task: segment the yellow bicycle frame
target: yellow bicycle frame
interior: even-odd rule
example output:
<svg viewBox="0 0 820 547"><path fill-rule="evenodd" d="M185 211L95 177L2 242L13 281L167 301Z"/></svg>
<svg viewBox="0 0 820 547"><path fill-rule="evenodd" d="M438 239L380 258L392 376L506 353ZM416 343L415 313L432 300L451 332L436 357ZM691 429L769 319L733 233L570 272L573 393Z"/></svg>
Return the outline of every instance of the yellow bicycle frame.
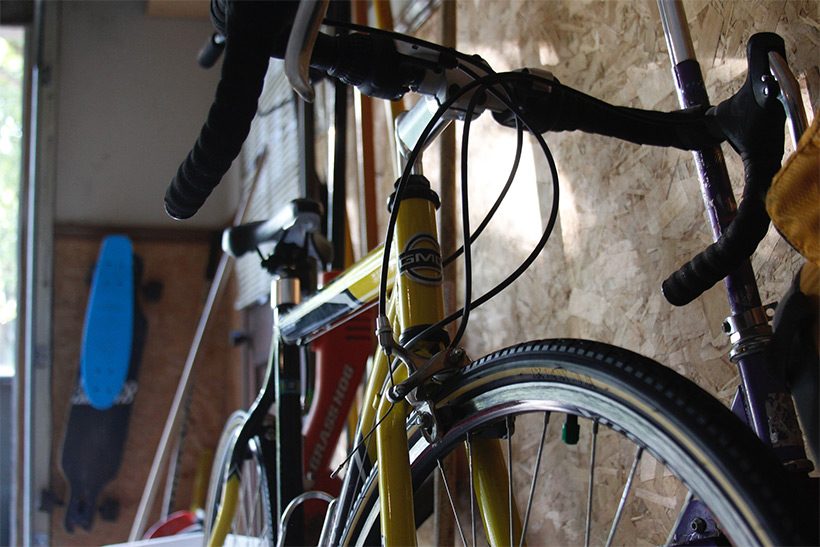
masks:
<svg viewBox="0 0 820 547"><path fill-rule="evenodd" d="M399 263L399 272L393 289L397 308L397 320L393 321L393 331L399 334L413 328L435 324L444 317L440 251L438 244L434 205L429 199L411 198L401 201L395 232L395 248ZM376 429L379 468L380 516L384 545L412 545L416 543L413 492L407 443L406 421L411 406L405 401L393 405L383 396L379 402L378 415L380 419L390 412ZM406 379L410 372L405 366L397 366L393 374L393 382L398 383ZM441 346L429 345L419 350L430 355L441 350Z"/></svg>
<svg viewBox="0 0 820 547"><path fill-rule="evenodd" d="M360 430L367 431L374 425L377 415L380 421L376 429L376 440L379 475L380 520L384 545L416 545L413 493L407 438L407 418L411 408L405 400L395 404L387 400L384 387L390 366L384 353L378 352L374 360L375 366L368 382ZM435 272L412 272L413 256L423 256L432 251L439 254L434 206L428 199L412 198L403 201L397 218L395 248L399 263L399 273L394 283L389 318L396 336L414 327L435 324L444 317L443 297L440 279L435 283ZM515 544L520 543L521 523L513 498L513 533L511 537L508 514L509 502L507 477L501 445L497 440L481 439L474 469L480 513L484 516L485 530L492 545L507 544L512 536ZM400 364L392 371L392 383L398 383L406 379L409 373L405 364ZM444 348L433 343L413 350L428 356ZM430 271L430 261L419 260Z"/></svg>
<svg viewBox="0 0 820 547"><path fill-rule="evenodd" d="M366 434L375 427L375 448L369 442L367 448L371 461L378 461L381 527L384 545L416 545L413 491L407 438L407 419L412 409L406 400L391 404L386 395L387 387L402 382L413 372L397 359L390 360L380 349L374 356L372 370L368 378L357 430ZM401 341L401 334L416 333L425 327L438 323L444 316L440 250L438 241L433 193L428 189L401 201L397 217L388 287L391 296L388 307L388 318L395 336ZM374 302L378 295L383 249L377 248L317 293L281 317L277 327L285 343L298 343L308 341ZM494 545L520 542L521 526L514 500L510 502L503 451L498 440L481 439L473 468L479 509L489 541ZM223 539L232 518L233 506L230 499L224 499L217 521L220 533L217 538ZM429 358L444 349L442 340L421 342L407 350ZM230 498L239 484L237 479L225 485L224 492ZM512 536L508 510L511 502L514 510Z"/></svg>
<svg viewBox="0 0 820 547"><path fill-rule="evenodd" d="M405 400L392 404L386 397L387 386L404 381L411 372L398 359L391 361L380 349L374 356L372 370L368 378L358 425L358 431L368 432L378 423L375 432L376 443L367 447L371 461L378 461L379 477L380 520L384 545L416 545L413 491L407 440L407 419L412 408ZM434 205L429 199L413 197L402 201L397 219L392 263L399 262L389 273L391 296L388 307L388 318L396 337L412 329L435 324L444 317L443 295L440 277L440 261ZM323 331L373 302L377 296L383 249L378 248L354 265L323 289L284 316L278 327L286 342L311 340L318 331ZM476 446L473 468L479 511L483 518L486 533L492 545L508 544L510 539L508 484L503 451L498 440L482 438ZM221 544L228 532L236 502L235 498L239 483L238 477L232 477L223 487L223 496L214 534L210 538L213 546ZM444 349L441 342L421 342L411 350L428 357ZM521 532L520 520L514 501L513 543L518 544ZM328 315L327 307L332 307L337 311ZM438 280L436 276L436 261L438 265ZM312 317L322 317L318 322Z"/></svg>

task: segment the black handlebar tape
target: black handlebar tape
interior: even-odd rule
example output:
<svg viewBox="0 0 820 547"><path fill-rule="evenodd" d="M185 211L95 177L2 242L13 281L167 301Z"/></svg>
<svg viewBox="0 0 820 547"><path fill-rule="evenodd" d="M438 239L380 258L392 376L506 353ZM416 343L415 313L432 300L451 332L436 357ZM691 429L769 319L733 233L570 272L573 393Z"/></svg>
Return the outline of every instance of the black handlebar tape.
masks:
<svg viewBox="0 0 820 547"><path fill-rule="evenodd" d="M707 107L697 107L671 112L658 112L620 106L615 106L557 83L546 92L543 87L519 82L513 85L516 100L522 103L532 122L532 130L541 133L579 130L584 132L617 138L641 145L651 145L690 150L700 149L716 145L724 140L722 136L713 132L707 123L705 113ZM494 114L495 119L503 125L515 127L514 114L506 112Z"/></svg>
<svg viewBox="0 0 820 547"><path fill-rule="evenodd" d="M783 153L785 114L777 99L776 84L768 72L768 51L775 51L785 58L784 43L775 33L755 34L746 46L749 68L744 85L736 94L707 113L707 121L714 132L721 131L743 160L745 173L745 184L742 201L738 208L738 213L717 241L678 270L663 283L662 289L667 301L678 306L688 304L730 273L752 255L767 232L770 219L765 208L765 199L772 180L779 169Z"/></svg>
<svg viewBox="0 0 820 547"><path fill-rule="evenodd" d="M697 107L671 112L658 112L611 105L578 92L562 89L561 104L555 111L556 116L551 131L579 130L584 132L613 137L641 145L650 145L690 150L701 149L718 143L723 140L710 132L705 120L705 108Z"/></svg>
<svg viewBox="0 0 820 547"><path fill-rule="evenodd" d="M416 64L413 58L399 54L393 39L384 36L356 33L352 34L330 37L320 34L317 38L316 46L311 59L311 65L344 83L356 87L365 95L376 98L393 101L401 98L416 84L422 82L427 71Z"/></svg>
<svg viewBox="0 0 820 547"><path fill-rule="evenodd" d="M271 53L284 51L289 27L298 4L294 2L262 2L233 0L227 4L226 46L220 81L206 121L194 146L180 166L165 195L165 209L170 216L179 220L189 218L196 213L227 171L238 154L249 132L251 123L255 115Z"/></svg>
<svg viewBox="0 0 820 547"><path fill-rule="evenodd" d="M200 67L208 70L214 66L224 50L225 44L224 37L218 33L214 33L203 46L198 53L197 58L197 62Z"/></svg>
<svg viewBox="0 0 820 547"><path fill-rule="evenodd" d="M166 193L165 206L169 215L177 219L185 219L194 215L221 180L238 154L249 132L251 122L256 112L258 98L261 92L268 63L267 49L256 48L253 39L231 37L226 46L221 78L217 88L215 98L206 121L194 146L180 166Z"/></svg>
<svg viewBox="0 0 820 547"><path fill-rule="evenodd" d="M738 208L738 213L718 240L693 258L662 283L662 289L664 296L671 305L680 306L688 304L729 274L751 256L768 231L769 219L764 202L757 199L748 198L743 200Z"/></svg>
<svg viewBox="0 0 820 547"><path fill-rule="evenodd" d="M210 18L213 25L219 34L225 36L227 33L227 20L228 0L211 0L210 5Z"/></svg>

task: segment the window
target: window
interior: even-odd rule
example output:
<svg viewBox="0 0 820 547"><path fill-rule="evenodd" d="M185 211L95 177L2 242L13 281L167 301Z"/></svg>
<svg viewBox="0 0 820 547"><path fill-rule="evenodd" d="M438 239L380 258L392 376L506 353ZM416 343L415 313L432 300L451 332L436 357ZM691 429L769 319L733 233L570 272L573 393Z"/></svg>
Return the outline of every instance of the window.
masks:
<svg viewBox="0 0 820 547"><path fill-rule="evenodd" d="M18 272L19 191L21 178L22 150L24 57L24 32L21 28L3 27L0 31L0 377L14 376L16 359Z"/></svg>
<svg viewBox="0 0 820 547"><path fill-rule="evenodd" d="M12 449L16 446L13 435L15 430L12 392L17 365L17 329L19 282L18 278L19 266L18 248L19 232L19 196L21 184L23 133L23 104L25 56L25 33L22 28L1 26L0 31L0 545L11 545L13 540L12 529L12 505L15 499L14 490Z"/></svg>

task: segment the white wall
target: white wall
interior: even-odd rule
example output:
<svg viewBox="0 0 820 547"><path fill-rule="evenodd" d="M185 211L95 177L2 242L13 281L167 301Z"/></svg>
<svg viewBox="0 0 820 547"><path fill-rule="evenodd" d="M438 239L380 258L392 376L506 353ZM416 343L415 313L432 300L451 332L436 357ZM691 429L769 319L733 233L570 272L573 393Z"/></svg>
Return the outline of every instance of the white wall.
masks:
<svg viewBox="0 0 820 547"><path fill-rule="evenodd" d="M219 66L207 71L199 68L195 61L197 52L213 30L208 19L169 19L147 18L144 1L72 1L62 2L59 77L56 222L62 223L126 226L170 227L222 227L231 217L236 203L237 185L226 179L199 214L184 223L173 222L164 212L163 199L166 186L195 139L208 111L219 76Z"/></svg>

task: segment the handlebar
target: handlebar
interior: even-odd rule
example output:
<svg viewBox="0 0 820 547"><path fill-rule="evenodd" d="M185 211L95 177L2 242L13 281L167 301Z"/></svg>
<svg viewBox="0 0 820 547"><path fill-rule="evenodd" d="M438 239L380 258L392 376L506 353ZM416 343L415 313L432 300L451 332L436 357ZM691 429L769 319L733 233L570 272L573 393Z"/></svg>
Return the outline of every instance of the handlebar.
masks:
<svg viewBox="0 0 820 547"><path fill-rule="evenodd" d="M217 32L212 35L200 50L197 56L197 62L201 68L209 69L214 66L224 50L225 44L225 37Z"/></svg>
<svg viewBox="0 0 820 547"><path fill-rule="evenodd" d="M769 68L769 52L785 59L783 39L774 34L757 34L750 39L747 48L749 67L746 82L736 95L715 107L704 106L666 113L613 106L561 85L557 80L536 77L511 80L504 90L535 123L530 129L537 132L581 130L634 142L690 150L707 148L726 140L740 154L745 166L745 188L738 214L718 240L662 283L665 296L674 306L688 303L729 273L752 254L768 228L769 219L764 207L765 196L774 174L778 171L783 151L784 112L778 101L779 87ZM194 147L179 168L165 195L166 212L178 220L194 215L238 155L256 111L269 57L283 58L299 1L262 2L239 0L211 0L211 17L219 33L225 36L225 57L214 103ZM448 93L453 81L463 86L465 70L456 51L405 45L384 34L360 33L332 37L321 33L316 38L309 66L375 97L396 101L410 90L433 96L442 104L441 93ZM514 126L516 115L501 103L487 104L500 124Z"/></svg>
<svg viewBox="0 0 820 547"><path fill-rule="evenodd" d="M282 57L286 44L289 26L299 3L292 1L268 2L213 0L211 4L211 18L218 30L225 38L225 57L213 104L198 139L178 170L166 192L165 209L171 217L180 220L189 218L195 214L221 180L238 154L249 132L251 123L255 115L271 54Z"/></svg>
<svg viewBox="0 0 820 547"><path fill-rule="evenodd" d="M206 121L194 146L180 166L165 194L165 209L170 216L178 220L184 220L194 215L221 180L238 154L249 132L257 107L270 57L282 59L285 54L289 34L299 1L211 0L211 18L219 33L225 37L225 56L214 100ZM431 62L399 52L392 40L379 36L359 34L331 37L320 33L316 40L311 66L347 84L357 86L366 95L394 101L421 85Z"/></svg>
<svg viewBox="0 0 820 547"><path fill-rule="evenodd" d="M786 117L778 98L780 88L769 70L769 53L774 52L785 58L785 47L782 38L773 33L760 33L751 37L747 45L748 68L746 82L735 95L707 111L707 122L713 132L721 134L741 157L745 170L745 183L743 195L737 214L717 241L688 262L663 282L662 289L667 300L674 305L681 306L689 303L726 276L753 254L759 243L766 235L770 220L765 207L766 194L780 166L784 148L784 125Z"/></svg>

